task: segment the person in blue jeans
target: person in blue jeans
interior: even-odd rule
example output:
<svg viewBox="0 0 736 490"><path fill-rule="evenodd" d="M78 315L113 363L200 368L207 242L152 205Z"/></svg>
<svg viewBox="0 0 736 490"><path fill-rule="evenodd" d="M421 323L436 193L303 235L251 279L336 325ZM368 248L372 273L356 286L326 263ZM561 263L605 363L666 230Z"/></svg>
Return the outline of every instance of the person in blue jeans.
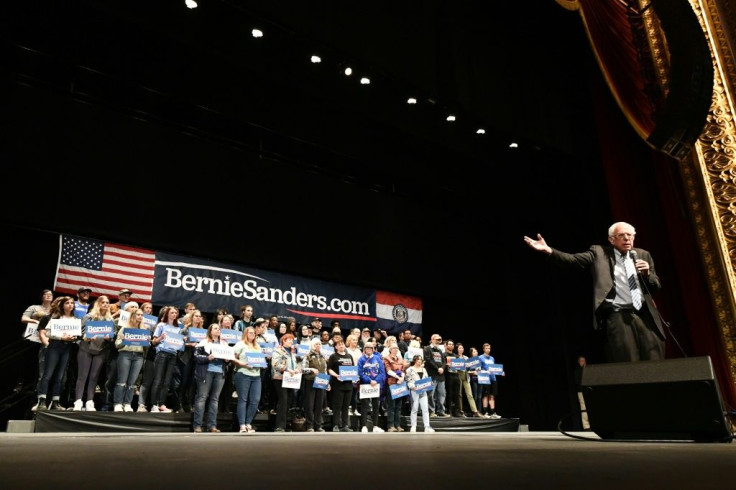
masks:
<svg viewBox="0 0 736 490"><path fill-rule="evenodd" d="M227 347L227 341L220 339L220 326L214 322L208 328L206 336L195 348L194 353L195 370L194 377L197 387L193 415L193 432L198 433L202 432L202 425L204 417L205 404L209 398L207 409L207 431L215 433L220 431L217 427L217 420L219 397L225 382L226 360L215 356L212 348L216 343Z"/></svg>
<svg viewBox="0 0 736 490"><path fill-rule="evenodd" d="M235 367L234 381L238 397L236 412L241 433L252 433L256 430L251 426L258 409L262 387L261 368L252 366L247 361L248 354L261 353L262 350L256 339L256 329L252 326L247 326L244 330L241 340L235 344L234 349L235 358L232 362Z"/></svg>
<svg viewBox="0 0 736 490"><path fill-rule="evenodd" d="M119 351L117 359L117 380L114 392L114 412L134 412L131 404L134 396L135 384L144 362L143 352L144 348L140 345L124 345L125 331L131 329L138 329L149 330L143 322L144 316L144 312L139 308L131 312L125 324L121 325L116 335L115 346ZM129 302L126 307L132 303Z"/></svg>
<svg viewBox="0 0 736 490"><path fill-rule="evenodd" d="M55 330L47 327L52 320L60 320L68 322L72 320L78 321L81 329L81 321L74 316L74 309L75 303L74 298L67 296L61 296L52 302L50 314L42 318L38 325L38 331L41 342L47 346L44 370L43 376L38 386L38 402L31 411L47 410L46 401L48 390L51 388L52 402L48 408L56 410L64 410L60 403L60 397L62 381L68 362L72 344L79 338L75 335L71 335L60 328Z"/></svg>

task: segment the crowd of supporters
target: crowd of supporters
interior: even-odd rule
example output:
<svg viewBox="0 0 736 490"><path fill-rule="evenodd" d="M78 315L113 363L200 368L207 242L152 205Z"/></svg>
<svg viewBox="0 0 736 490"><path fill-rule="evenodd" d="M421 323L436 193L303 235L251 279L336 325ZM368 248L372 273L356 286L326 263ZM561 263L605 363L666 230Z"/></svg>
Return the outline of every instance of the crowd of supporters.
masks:
<svg viewBox="0 0 736 490"><path fill-rule="evenodd" d="M191 411L193 432L217 432L217 413L233 411L241 433L255 433L253 422L258 413L269 414L276 432L286 431L288 414L303 416L303 430L322 433L329 424L333 431L352 432L349 417L360 417L361 432L385 432L379 425L379 415L385 416L387 432L402 432L401 416L410 415L409 431L416 431L418 414L422 415L424 431L432 433L431 418L468 417L500 418L494 407L498 389L488 342L479 350L448 339L434 333L426 344L408 329L396 336L367 328L344 331L335 319L327 330L319 317L299 326L295 318L255 317L252 305L243 305L237 318L221 307L209 318L193 304L161 307L154 317L154 304L131 301L134 292L126 289L119 291L116 303L103 294L90 303L90 288L79 288L76 299L70 296L53 297L52 290L42 290L41 303L29 306L21 316L29 339L39 342L37 396L32 411L56 410L169 413ZM220 336L235 331L238 338L227 340ZM137 335L145 341L129 341Z"/></svg>

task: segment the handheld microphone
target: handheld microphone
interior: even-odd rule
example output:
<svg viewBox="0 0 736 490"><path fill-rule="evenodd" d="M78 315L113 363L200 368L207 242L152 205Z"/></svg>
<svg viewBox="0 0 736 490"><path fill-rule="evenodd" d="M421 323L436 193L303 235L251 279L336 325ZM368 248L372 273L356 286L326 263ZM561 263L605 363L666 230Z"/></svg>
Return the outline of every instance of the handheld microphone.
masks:
<svg viewBox="0 0 736 490"><path fill-rule="evenodd" d="M634 264L635 271L637 275L641 276L641 272L637 269L635 264L638 258L638 255L636 251L632 249L633 250L630 250L629 254Z"/></svg>

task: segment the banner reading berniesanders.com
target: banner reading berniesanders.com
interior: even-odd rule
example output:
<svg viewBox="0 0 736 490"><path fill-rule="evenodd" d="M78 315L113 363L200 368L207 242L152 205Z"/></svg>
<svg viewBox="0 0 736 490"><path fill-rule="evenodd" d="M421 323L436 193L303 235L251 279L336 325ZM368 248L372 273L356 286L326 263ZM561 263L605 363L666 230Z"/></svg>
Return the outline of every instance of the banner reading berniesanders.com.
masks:
<svg viewBox="0 0 736 490"><path fill-rule="evenodd" d="M356 327L380 328L393 335L410 328L415 335L421 335L421 323L422 303L420 298L311 279L157 251L155 255L155 270L152 298L153 304L182 306L188 302L194 303L202 311L213 312L220 308L225 308L237 317L241 306L248 304L253 306L256 317L265 317L275 314L281 317L295 317L299 324L308 323L315 317L322 319L323 328L329 328L329 323L334 319L339 320L343 330Z"/></svg>

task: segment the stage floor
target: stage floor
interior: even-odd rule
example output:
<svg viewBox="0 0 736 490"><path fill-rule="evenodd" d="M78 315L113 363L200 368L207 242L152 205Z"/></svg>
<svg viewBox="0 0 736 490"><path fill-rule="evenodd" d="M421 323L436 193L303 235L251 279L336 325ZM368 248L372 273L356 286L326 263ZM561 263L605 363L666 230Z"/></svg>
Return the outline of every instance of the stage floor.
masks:
<svg viewBox="0 0 736 490"><path fill-rule="evenodd" d="M342 433L201 433L125 433L0 433L0 479L3 490L49 488L162 489L246 487L255 489L306 488L376 489L384 486L420 488L577 489L653 489L664 488L721 489L730 487L736 458L736 444L679 442L667 443L603 442L590 432L572 434L589 440L578 439L554 432L534 432Z"/></svg>

